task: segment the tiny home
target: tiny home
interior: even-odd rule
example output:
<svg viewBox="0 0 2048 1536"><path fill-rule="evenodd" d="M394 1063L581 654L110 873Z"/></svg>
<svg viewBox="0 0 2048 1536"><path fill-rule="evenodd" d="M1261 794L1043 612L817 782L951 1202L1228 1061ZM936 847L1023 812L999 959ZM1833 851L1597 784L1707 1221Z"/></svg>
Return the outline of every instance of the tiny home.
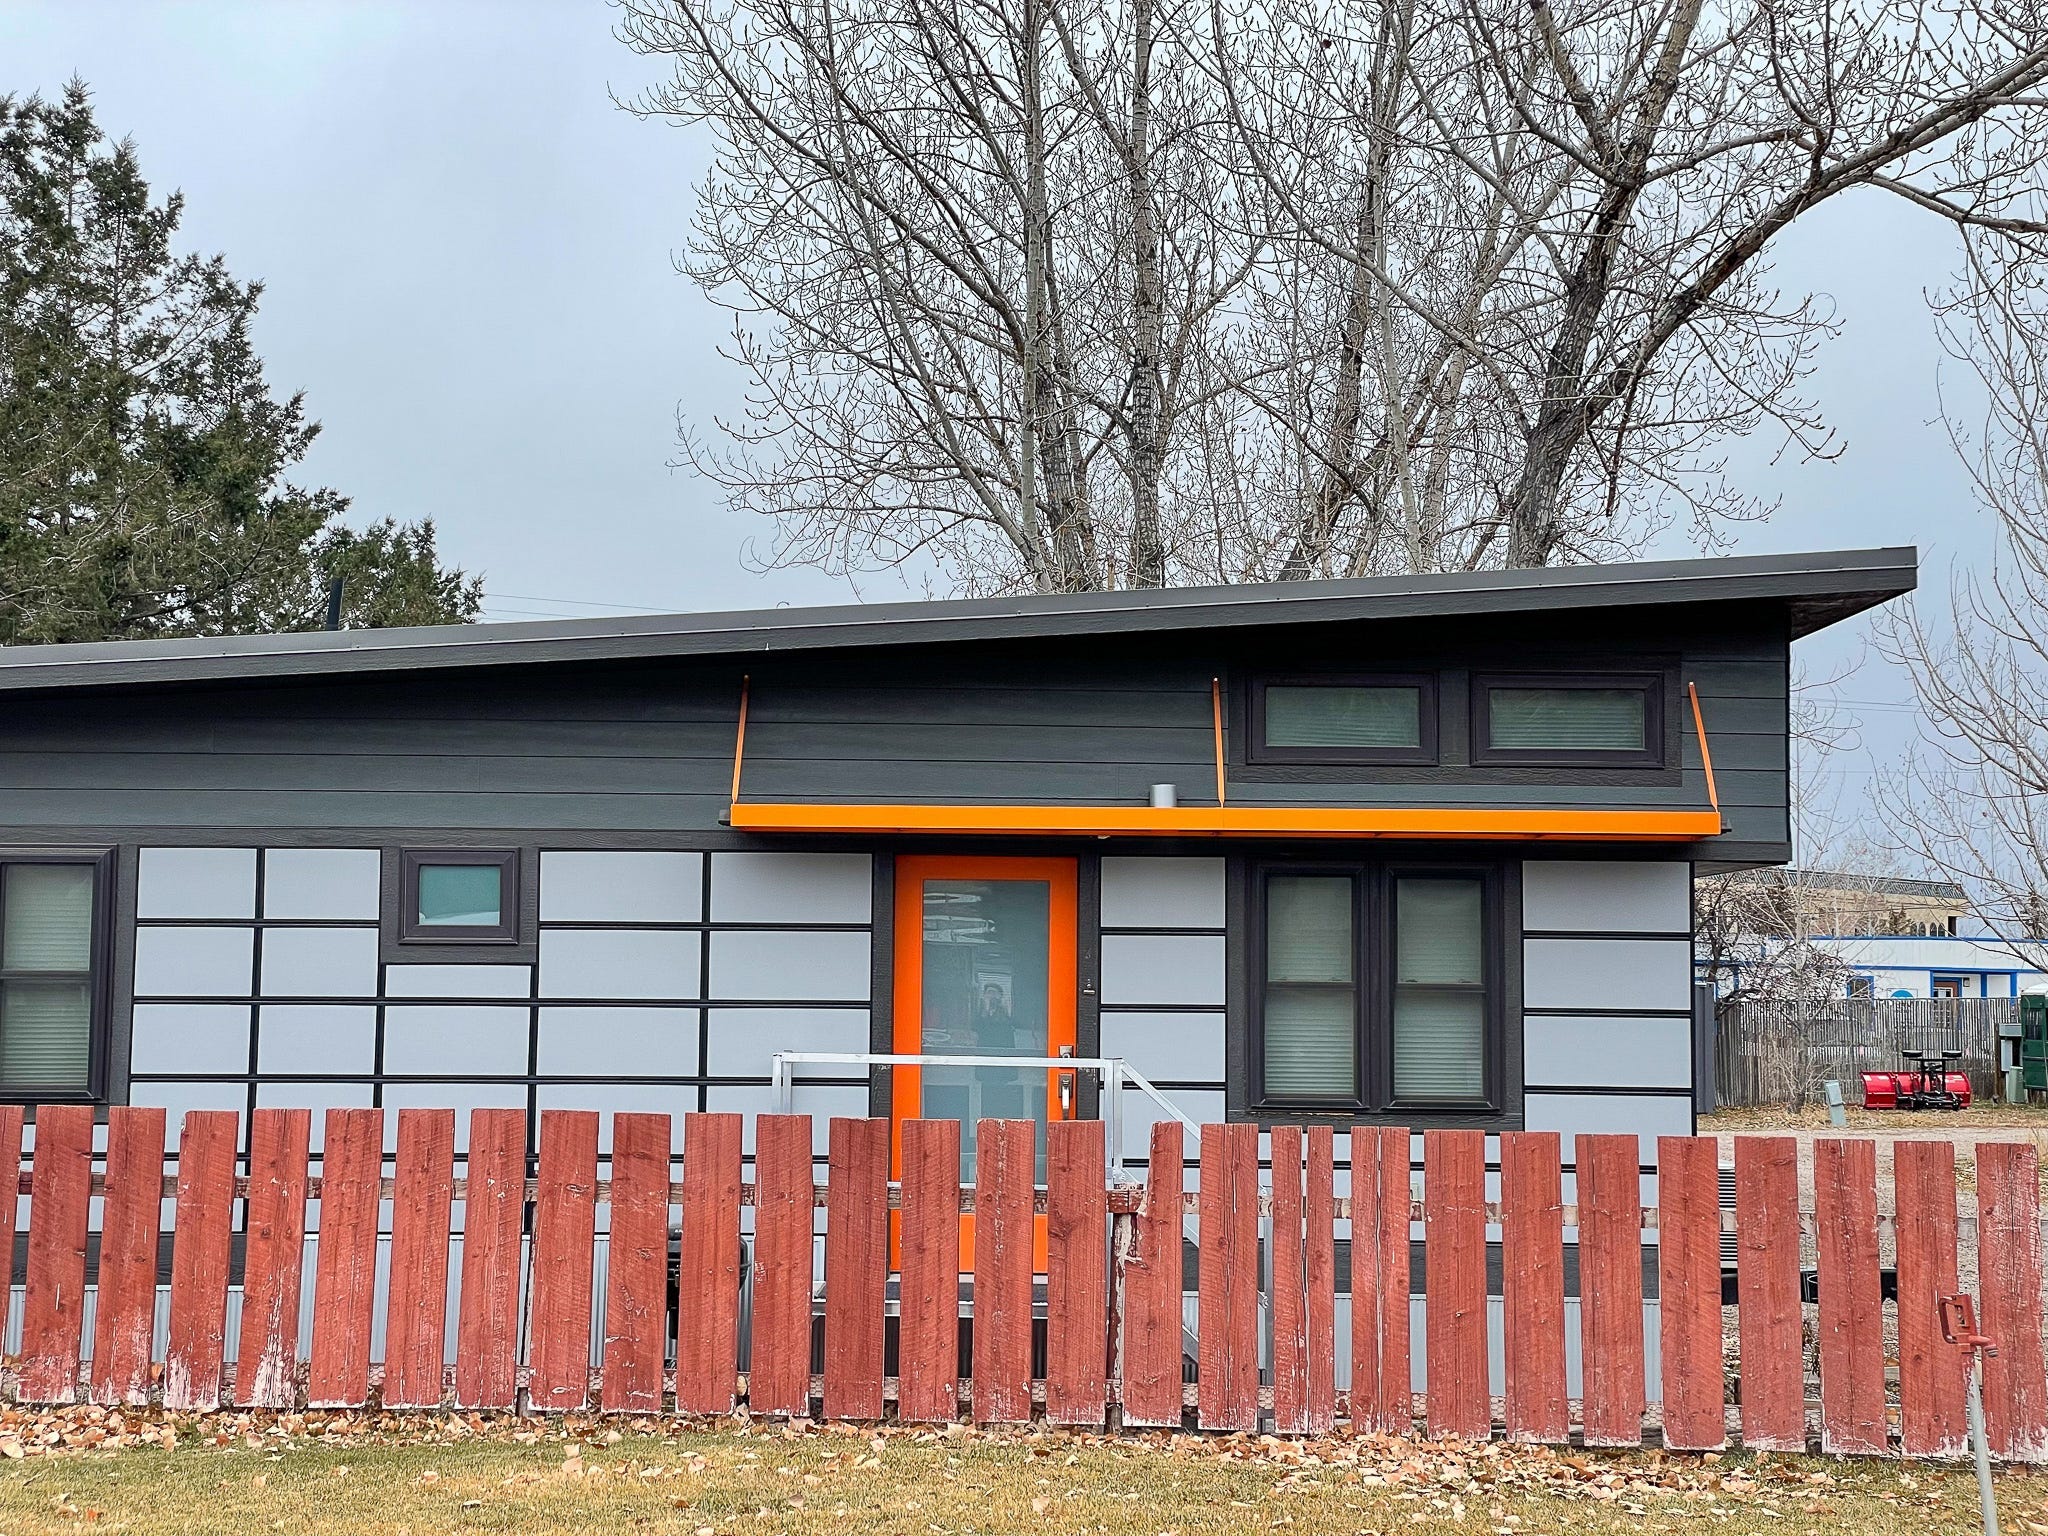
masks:
<svg viewBox="0 0 2048 1536"><path fill-rule="evenodd" d="M1914 552L1883 551L711 615L21 648L0 653L0 1097L186 1109L302 1106L797 1110L828 1115L959 1116L1033 1117L1114 1116L1133 1164L1157 1118L1558 1130L1633 1132L1649 1172L1656 1136L1693 1129L1692 874L1788 858L1788 652L1793 641L1913 588Z"/></svg>

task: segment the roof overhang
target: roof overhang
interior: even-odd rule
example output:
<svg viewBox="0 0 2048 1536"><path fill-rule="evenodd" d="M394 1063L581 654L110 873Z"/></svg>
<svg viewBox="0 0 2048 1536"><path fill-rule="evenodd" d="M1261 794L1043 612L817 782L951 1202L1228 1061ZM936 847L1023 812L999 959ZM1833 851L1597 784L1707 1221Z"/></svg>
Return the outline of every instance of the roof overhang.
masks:
<svg viewBox="0 0 2048 1536"><path fill-rule="evenodd" d="M1509 614L1637 609L1732 603L1776 606L1794 639L1914 589L1918 557L1912 548L1886 549L1260 584L630 618L452 626L0 648L0 691L352 676L595 662L754 657L835 650L1003 641L1106 640L1117 636Z"/></svg>

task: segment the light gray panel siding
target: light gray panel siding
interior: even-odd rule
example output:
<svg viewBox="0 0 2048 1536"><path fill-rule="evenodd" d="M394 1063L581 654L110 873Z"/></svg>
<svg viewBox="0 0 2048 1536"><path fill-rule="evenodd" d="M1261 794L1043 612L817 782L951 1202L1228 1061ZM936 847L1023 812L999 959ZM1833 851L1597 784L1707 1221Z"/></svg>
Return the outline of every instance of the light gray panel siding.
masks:
<svg viewBox="0 0 2048 1536"><path fill-rule="evenodd" d="M1692 1134L1692 1105L1688 1095L1555 1094L1530 1091L1525 1098L1526 1129L1561 1133L1564 1159L1573 1161L1576 1134L1637 1134L1641 1143L1641 1162L1645 1167L1656 1165L1656 1141L1659 1136Z"/></svg>
<svg viewBox="0 0 2048 1536"><path fill-rule="evenodd" d="M702 906L702 856L696 853L651 851L545 851L540 858L540 917L542 921L679 923L699 920Z"/></svg>
<svg viewBox="0 0 2048 1536"><path fill-rule="evenodd" d="M245 1082L221 1081L193 1081L163 1082L136 1080L131 1085L129 1100L132 1105L164 1108L167 1113L167 1146L174 1150L180 1141L183 1115L192 1110L231 1110L246 1114L249 1091Z"/></svg>
<svg viewBox="0 0 2048 1536"><path fill-rule="evenodd" d="M441 1005L388 1005L385 1014L384 1066L387 1073L406 1075L517 1075L528 1071L531 1023L530 1009L522 1007Z"/></svg>
<svg viewBox="0 0 2048 1536"><path fill-rule="evenodd" d="M137 916L143 918L251 918L255 913L256 853L253 849L215 848L142 848L138 855Z"/></svg>
<svg viewBox="0 0 2048 1536"><path fill-rule="evenodd" d="M1126 1163L1143 1162L1149 1155L1151 1128L1154 1123L1175 1119L1148 1096L1134 1088L1126 1089L1124 1104L1123 1157ZM1178 1090L1165 1095L1179 1111L1201 1125L1226 1119L1225 1096L1221 1090ZM1187 1159L1193 1161L1199 1154L1197 1137L1184 1131L1183 1142Z"/></svg>
<svg viewBox="0 0 2048 1536"><path fill-rule="evenodd" d="M249 997L253 983L253 929L245 928L177 927L141 927L136 931L135 988L136 996Z"/></svg>
<svg viewBox="0 0 2048 1536"><path fill-rule="evenodd" d="M1687 1010L1690 1004L1691 946L1687 940L1589 939L1531 939L1524 941L1524 1002L1532 1008Z"/></svg>
<svg viewBox="0 0 2048 1536"><path fill-rule="evenodd" d="M325 919L377 921L380 912L381 854L377 849L313 849L287 848L266 850L264 861L263 915L268 919Z"/></svg>
<svg viewBox="0 0 2048 1536"><path fill-rule="evenodd" d="M373 927L357 928L273 928L265 931L262 956L262 992L267 997L308 996L375 998L378 988L378 930Z"/></svg>
<svg viewBox="0 0 2048 1536"><path fill-rule="evenodd" d="M732 852L711 855L711 918L717 922L834 923L866 923L872 916L872 858L865 854L752 852Z"/></svg>
<svg viewBox="0 0 2048 1536"><path fill-rule="evenodd" d="M1146 1078L1156 1081L1189 1081L1221 1083L1225 1075L1225 1018L1217 1013L1106 1012L1100 1016L1101 1055L1123 1058Z"/></svg>
<svg viewBox="0 0 2048 1536"><path fill-rule="evenodd" d="M141 1073L239 1073L248 1071L251 1009L242 1004L142 1004L134 1008L129 1070Z"/></svg>
<svg viewBox="0 0 2048 1536"><path fill-rule="evenodd" d="M529 997L533 989L532 968L525 965L404 964L387 966L385 974L386 995L393 997Z"/></svg>
<svg viewBox="0 0 2048 1536"><path fill-rule="evenodd" d="M1523 864L1524 926L1530 930L1687 932L1691 926L1690 866L1681 862L1587 861L1528 861Z"/></svg>
<svg viewBox="0 0 2048 1536"><path fill-rule="evenodd" d="M812 1083L799 1080L794 1085L791 1112L812 1116L814 1156L822 1157L828 1152L829 1122L834 1117L865 1117L869 1110L869 1089L864 1085ZM754 1151L756 1116L778 1111L773 1089L764 1085L713 1085L706 1090L706 1108L710 1111L743 1114L743 1151L750 1155Z"/></svg>
<svg viewBox="0 0 2048 1536"><path fill-rule="evenodd" d="M727 930L710 935L710 970L707 993L715 999L742 1000L831 1001L868 999L872 988L869 933L858 931L815 931L809 932Z"/></svg>
<svg viewBox="0 0 2048 1536"><path fill-rule="evenodd" d="M1530 1016L1524 1026L1524 1076L1528 1083L1556 1087L1590 1083L1613 1087L1688 1088L1691 1084L1691 1020L1672 1017L1592 1017Z"/></svg>
<svg viewBox="0 0 2048 1536"><path fill-rule="evenodd" d="M1225 942L1223 936L1105 934L1101 945L1101 995L1103 1004L1127 1004L1169 1007L1176 1005L1221 1005L1225 999Z"/></svg>
<svg viewBox="0 0 2048 1536"><path fill-rule="evenodd" d="M690 999L699 995L702 938L695 932L628 930L543 930L540 940L539 989L542 997L623 998L655 1000Z"/></svg>
<svg viewBox="0 0 2048 1536"><path fill-rule="evenodd" d="M695 1076L699 1071L700 1041L700 1011L694 1008L545 1007L540 1010L538 1070L545 1075L576 1076Z"/></svg>
<svg viewBox="0 0 2048 1536"><path fill-rule="evenodd" d="M385 1084L382 1095L385 1111L384 1135L386 1152L395 1151L398 1111L408 1108L454 1109L456 1113L456 1149L459 1154L468 1150L471 1112L479 1108L526 1109L528 1091L523 1083L438 1082Z"/></svg>
<svg viewBox="0 0 2048 1536"><path fill-rule="evenodd" d="M259 1012L258 1068L264 1074L335 1075L370 1075L375 1068L377 1009L369 1006L266 1005Z"/></svg>
<svg viewBox="0 0 2048 1536"><path fill-rule="evenodd" d="M774 1051L867 1052L870 1044L870 1019L866 1009L711 1009L708 1017L706 1073L716 1077L770 1077ZM817 1066L800 1069L809 1074L858 1075L862 1068Z"/></svg>
<svg viewBox="0 0 2048 1536"><path fill-rule="evenodd" d="M1225 860L1215 857L1111 856L1101 858L1101 920L1104 927L1174 927L1222 929L1225 919Z"/></svg>

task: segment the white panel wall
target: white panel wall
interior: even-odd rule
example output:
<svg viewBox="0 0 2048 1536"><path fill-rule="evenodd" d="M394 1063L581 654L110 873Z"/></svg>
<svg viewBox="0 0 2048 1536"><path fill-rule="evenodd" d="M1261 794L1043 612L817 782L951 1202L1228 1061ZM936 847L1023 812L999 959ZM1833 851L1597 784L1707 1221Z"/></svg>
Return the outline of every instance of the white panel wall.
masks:
<svg viewBox="0 0 2048 1536"><path fill-rule="evenodd" d="M1654 1168L1658 1135L1689 1134L1693 1128L1691 1019L1690 866L1678 861L1527 861L1523 870L1524 1118L1528 1129L1559 1131L1568 1165L1574 1159L1574 1137L1580 1133L1634 1133L1641 1138L1643 1167Z"/></svg>

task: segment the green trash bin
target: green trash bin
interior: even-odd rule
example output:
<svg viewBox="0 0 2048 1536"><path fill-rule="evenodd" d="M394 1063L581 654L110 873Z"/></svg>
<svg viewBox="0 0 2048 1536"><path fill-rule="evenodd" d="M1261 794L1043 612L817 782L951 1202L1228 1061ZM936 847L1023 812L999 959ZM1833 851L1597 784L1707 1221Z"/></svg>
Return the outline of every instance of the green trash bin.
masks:
<svg viewBox="0 0 2048 1536"><path fill-rule="evenodd" d="M2020 1059L2022 1087L2029 1092L2048 1092L2048 994L2026 994L2019 999L2021 1028Z"/></svg>

